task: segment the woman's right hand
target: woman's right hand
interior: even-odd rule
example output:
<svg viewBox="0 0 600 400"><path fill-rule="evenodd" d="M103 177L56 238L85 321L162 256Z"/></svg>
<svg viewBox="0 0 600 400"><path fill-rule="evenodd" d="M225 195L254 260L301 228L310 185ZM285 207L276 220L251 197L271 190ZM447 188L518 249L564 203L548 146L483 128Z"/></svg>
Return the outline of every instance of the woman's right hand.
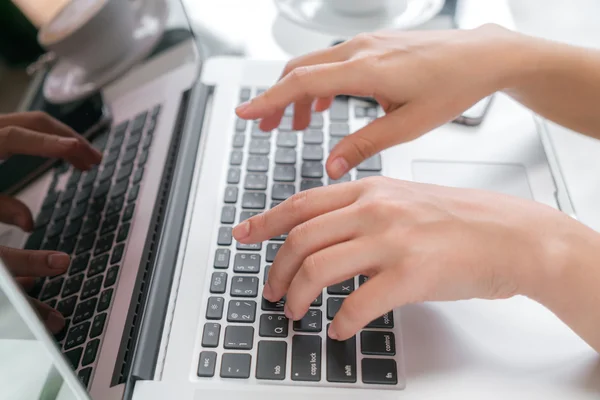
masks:
<svg viewBox="0 0 600 400"><path fill-rule="evenodd" d="M306 129L310 121L312 106L318 111L328 109L335 95L373 96L379 103L387 114L339 142L331 153L327 165L328 174L335 180L367 158L388 147L414 139L453 119L484 97L509 86L522 69L520 58L526 47L517 44L526 41L525 37L494 25L487 25L473 30L422 32L408 32L394 31L360 35L351 40L331 48L303 56L289 62L279 82L262 94L237 108L238 115L245 119L262 119L261 128L268 131L277 127L287 106L294 102L294 128L298 130Z"/></svg>

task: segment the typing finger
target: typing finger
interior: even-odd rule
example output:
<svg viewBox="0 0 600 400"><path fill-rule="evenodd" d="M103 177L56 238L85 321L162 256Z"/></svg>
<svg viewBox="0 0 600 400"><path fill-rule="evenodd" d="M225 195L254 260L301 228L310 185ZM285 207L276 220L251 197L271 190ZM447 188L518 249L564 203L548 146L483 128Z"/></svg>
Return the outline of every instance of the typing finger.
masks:
<svg viewBox="0 0 600 400"><path fill-rule="evenodd" d="M51 158L61 158L66 160L73 164L76 168L86 170L90 168L93 163L85 161L80 158L81 145L80 141L74 138L68 138L36 132L25 128L13 126L0 128L0 158L4 159L13 154L18 154L33 155Z"/></svg>
<svg viewBox="0 0 600 400"><path fill-rule="evenodd" d="M33 218L28 207L18 199L4 195L0 195L0 222L14 225L20 227L23 231L30 232L33 228Z"/></svg>
<svg viewBox="0 0 600 400"><path fill-rule="evenodd" d="M37 312L40 318L44 323L50 332L54 334L58 333L63 328L65 324L65 320L63 316L56 310L52 308L48 305L36 299L30 298L30 302Z"/></svg>
<svg viewBox="0 0 600 400"><path fill-rule="evenodd" d="M350 183L318 188L298 193L288 199L279 205L263 213L246 220L234 228L233 233L236 240L243 243L257 243L288 232L296 226L319 215L348 206L358 198L361 188L355 181Z"/></svg>
<svg viewBox="0 0 600 400"><path fill-rule="evenodd" d="M381 257L378 252L365 250L375 248L376 244L372 238L366 237L337 244L326 248L311 255L306 258L298 272L293 278L286 296L286 316L294 320L301 319L307 311L312 301L328 286L341 283L340 287L345 286L343 282L359 274L367 274L381 263ZM272 266L269 276L268 283L274 283L277 279L271 276L275 271ZM354 285L345 284L346 294L350 294L350 288Z"/></svg>
<svg viewBox="0 0 600 400"><path fill-rule="evenodd" d="M357 235L361 227L361 222L352 214L350 209L346 207L320 215L301 224L292 229L283 245L277 254L269 273L269 278L262 293L266 299L273 302L280 300L286 293L290 284L298 272L311 275L315 271L313 265L320 250L351 239ZM301 271L306 268L306 271Z"/></svg>
<svg viewBox="0 0 600 400"><path fill-rule="evenodd" d="M30 277L17 277L15 279L25 292L27 292L31 291L34 287L36 283L36 278Z"/></svg>
<svg viewBox="0 0 600 400"><path fill-rule="evenodd" d="M55 251L35 250L23 250L0 246L0 256L14 276L21 277L30 277L53 276L63 273L67 270L70 260L69 255Z"/></svg>
<svg viewBox="0 0 600 400"><path fill-rule="evenodd" d="M328 109L332 105L334 97L327 97L323 98L320 98L316 100L315 105L315 111L320 112L322 112Z"/></svg>

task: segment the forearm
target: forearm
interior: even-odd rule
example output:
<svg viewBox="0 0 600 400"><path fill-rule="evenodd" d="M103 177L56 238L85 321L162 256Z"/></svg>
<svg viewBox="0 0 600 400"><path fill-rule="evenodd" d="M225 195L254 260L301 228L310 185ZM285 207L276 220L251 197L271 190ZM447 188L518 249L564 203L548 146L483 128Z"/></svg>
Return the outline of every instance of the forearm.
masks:
<svg viewBox="0 0 600 400"><path fill-rule="evenodd" d="M505 56L513 58L511 78L507 80L508 86L503 90L508 94L538 114L570 129L600 139L600 51L519 35L512 38L515 50Z"/></svg>

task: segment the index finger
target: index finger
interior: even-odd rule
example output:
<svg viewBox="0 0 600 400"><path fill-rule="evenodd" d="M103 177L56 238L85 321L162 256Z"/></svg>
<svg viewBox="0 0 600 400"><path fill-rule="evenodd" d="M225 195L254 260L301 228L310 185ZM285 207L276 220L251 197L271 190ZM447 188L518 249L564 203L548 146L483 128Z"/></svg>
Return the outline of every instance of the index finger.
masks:
<svg viewBox="0 0 600 400"><path fill-rule="evenodd" d="M306 221L328 212L345 207L355 202L360 193L359 185L353 182L316 188L298 193L288 199L279 205L263 213L249 219L236 226L233 231L233 235L238 242L245 243L257 243L288 232L296 226Z"/></svg>
<svg viewBox="0 0 600 400"><path fill-rule="evenodd" d="M257 119L269 116L278 111L286 108L289 104L306 99L331 97L342 94L350 95L371 96L369 92L373 86L367 81L371 75L362 68L360 59L347 61L298 67L292 71L281 80L265 92L250 101L239 106L236 111L240 118L249 119Z"/></svg>

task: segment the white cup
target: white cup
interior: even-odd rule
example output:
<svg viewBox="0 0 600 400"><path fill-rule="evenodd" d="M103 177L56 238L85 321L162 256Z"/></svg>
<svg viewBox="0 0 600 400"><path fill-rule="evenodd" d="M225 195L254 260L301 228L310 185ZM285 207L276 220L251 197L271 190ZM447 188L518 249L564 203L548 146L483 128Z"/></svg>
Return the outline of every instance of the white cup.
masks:
<svg viewBox="0 0 600 400"><path fill-rule="evenodd" d="M100 71L122 59L132 48L134 44L134 33L136 22L136 11L130 0L71 0L56 16L40 28L38 39L39 43L58 57L84 69L89 74Z"/></svg>
<svg viewBox="0 0 600 400"><path fill-rule="evenodd" d="M399 10L403 11L406 8L408 0L323 0L335 10L340 13L353 16L370 16L374 14L380 14L384 13L394 5L394 10Z"/></svg>

